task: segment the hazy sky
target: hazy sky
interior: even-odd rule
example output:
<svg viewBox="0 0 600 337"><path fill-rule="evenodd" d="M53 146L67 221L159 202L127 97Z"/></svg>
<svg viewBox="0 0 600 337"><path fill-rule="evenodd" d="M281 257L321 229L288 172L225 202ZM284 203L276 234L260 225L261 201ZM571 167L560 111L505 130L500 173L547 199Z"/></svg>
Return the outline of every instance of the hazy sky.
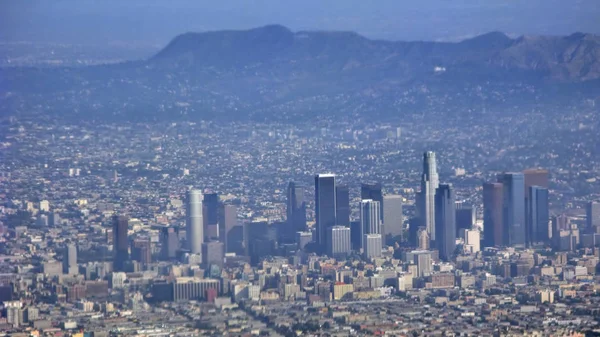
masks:
<svg viewBox="0 0 600 337"><path fill-rule="evenodd" d="M352 30L373 38L401 40L455 40L491 31L502 31L512 35L531 34L544 34L563 35L579 31L600 34L600 0L353 0L160 0L30 0L0 0L0 41L38 41L70 43L106 44L112 42L119 42L162 45L178 34L190 31L249 28L278 22L295 30Z"/></svg>

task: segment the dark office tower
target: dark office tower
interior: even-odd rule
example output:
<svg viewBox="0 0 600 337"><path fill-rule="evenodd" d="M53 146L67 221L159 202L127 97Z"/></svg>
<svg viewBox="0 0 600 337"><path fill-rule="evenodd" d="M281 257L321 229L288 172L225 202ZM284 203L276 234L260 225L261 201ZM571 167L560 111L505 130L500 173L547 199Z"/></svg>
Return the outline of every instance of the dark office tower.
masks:
<svg viewBox="0 0 600 337"><path fill-rule="evenodd" d="M548 225L550 219L549 210L548 189L538 186L530 186L528 190L527 207L527 242L530 246L532 243L547 242L549 238Z"/></svg>
<svg viewBox="0 0 600 337"><path fill-rule="evenodd" d="M204 195L203 202L203 216L204 236L204 240L215 239L219 237L218 223L219 217L218 218L219 204L219 197L217 193L210 193Z"/></svg>
<svg viewBox="0 0 600 337"><path fill-rule="evenodd" d="M233 239L232 232L237 225L237 208L235 205L227 204L223 204L219 206L219 242L223 243L225 252L230 252L230 244Z"/></svg>
<svg viewBox="0 0 600 337"><path fill-rule="evenodd" d="M503 185L503 216L504 228L508 233L508 241L507 245L512 247L517 246L524 247L526 242L525 199L524 175L521 173L506 173L501 176L501 178Z"/></svg>
<svg viewBox="0 0 600 337"><path fill-rule="evenodd" d="M131 242L131 260L140 262L144 266L149 265L152 261L152 247L151 242L149 238L137 238Z"/></svg>
<svg viewBox="0 0 600 337"><path fill-rule="evenodd" d="M327 241L327 228L337 225L336 224L336 190L335 175L331 174L320 174L315 177L315 199L316 221L316 241L320 248L320 249L325 250Z"/></svg>
<svg viewBox="0 0 600 337"><path fill-rule="evenodd" d="M306 230L306 204L304 194L304 187L293 182L289 182L287 190L287 202L286 206L287 226L286 237L290 237L293 238L296 232Z"/></svg>
<svg viewBox="0 0 600 337"><path fill-rule="evenodd" d="M73 243L69 243L65 248L63 259L63 273L69 275L73 275L78 274L77 253L77 246Z"/></svg>
<svg viewBox="0 0 600 337"><path fill-rule="evenodd" d="M168 260L175 259L177 255L177 251L179 248L179 236L177 227L164 227L161 232L161 240L162 250L161 254L163 259Z"/></svg>
<svg viewBox="0 0 600 337"><path fill-rule="evenodd" d="M362 245L362 226L361 221L353 221L350 223L351 237L351 246L353 250L357 250L361 249Z"/></svg>
<svg viewBox="0 0 600 337"><path fill-rule="evenodd" d="M528 169L523 171L525 187L527 192L531 186L537 186L548 189L549 187L549 174L547 170L543 169Z"/></svg>
<svg viewBox="0 0 600 337"><path fill-rule="evenodd" d="M349 190L348 186L344 185L337 185L336 188L336 224L340 226L350 227L350 203Z"/></svg>
<svg viewBox="0 0 600 337"><path fill-rule="evenodd" d="M475 209L472 207L466 207L462 205L457 204L456 211L456 227L457 231L456 235L458 236L462 229L471 229L475 223L476 217Z"/></svg>
<svg viewBox="0 0 600 337"><path fill-rule="evenodd" d="M379 202L379 209L380 207L379 213L381 222L383 223L384 219L383 220L384 212L384 200L382 190L382 185L379 183L362 183L361 186L361 200L368 200L368 199Z"/></svg>
<svg viewBox="0 0 600 337"><path fill-rule="evenodd" d="M417 202L417 206L419 213L419 217L421 222L421 226L426 227L430 235L430 239L435 242L436 238L435 227L435 196L439 183L439 177L437 171L436 157L434 152L429 151L424 153L423 158L423 171L421 179L421 189L418 195Z"/></svg>
<svg viewBox="0 0 600 337"><path fill-rule="evenodd" d="M361 248L362 247L364 251L366 248L366 239L371 237L366 236L372 234L377 234L381 235L381 222L380 209L380 205L378 201L370 200L362 200L360 206L360 213L361 225L362 231L361 236L363 240ZM381 236L380 237L379 241L381 245ZM381 250L382 246L378 248Z"/></svg>
<svg viewBox="0 0 600 337"><path fill-rule="evenodd" d="M403 210L402 197L399 195L385 195L384 198L383 217L384 221L382 231L386 237L383 242L385 242L387 238L392 238L399 237L402 242L403 228Z"/></svg>
<svg viewBox="0 0 600 337"><path fill-rule="evenodd" d="M440 184L435 195L435 223L437 239L435 241L441 259L447 261L451 260L456 247L456 216L455 193L453 187L448 184Z"/></svg>
<svg viewBox="0 0 600 337"><path fill-rule="evenodd" d="M503 185L500 183L485 183L483 186L483 208L484 232L483 247L490 247L503 246L508 241L505 237L506 232L503 227L504 226L503 217Z"/></svg>
<svg viewBox="0 0 600 337"><path fill-rule="evenodd" d="M115 215L113 218L113 236L114 262L113 269L116 271L124 271L124 267L126 263L129 259L128 244L128 223L129 219L125 216L119 216Z"/></svg>
<svg viewBox="0 0 600 337"><path fill-rule="evenodd" d="M600 202L589 202L586 206L586 227L591 231L597 232L596 228L600 228Z"/></svg>

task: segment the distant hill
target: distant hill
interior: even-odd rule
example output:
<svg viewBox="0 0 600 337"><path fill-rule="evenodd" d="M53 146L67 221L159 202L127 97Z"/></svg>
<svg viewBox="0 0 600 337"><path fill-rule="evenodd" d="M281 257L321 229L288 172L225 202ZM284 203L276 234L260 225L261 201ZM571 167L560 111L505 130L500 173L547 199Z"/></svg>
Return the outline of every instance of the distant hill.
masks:
<svg viewBox="0 0 600 337"><path fill-rule="evenodd" d="M202 33L189 33L178 36L167 46L150 60L150 64L183 67L212 67L224 69L238 67L274 67L282 71L298 69L306 71L317 70L321 72L342 73L360 69L378 69L391 71L395 74L433 73L435 67L455 68L470 67L482 68L499 73L514 70L534 73L542 78L560 81L586 81L600 78L600 37L588 34L576 33L567 37L544 36L528 36L512 39L502 33L493 32L457 43L427 42L399 42L370 40L352 32L332 32L312 31L295 33L283 26L272 25L245 31L222 31Z"/></svg>
<svg viewBox="0 0 600 337"><path fill-rule="evenodd" d="M51 114L73 117L92 116L99 119L148 119L231 118L286 119L328 115L364 115L396 118L404 114L428 110L479 110L484 101L486 106L515 106L543 102L562 104L600 98L600 36L578 33L567 36L525 36L514 39L496 31L456 43L416 41L412 42L371 40L351 32L306 31L294 32L283 26L271 25L244 31L221 31L184 34L176 37L151 59L120 64L77 68L0 68L0 116L11 115Z"/></svg>

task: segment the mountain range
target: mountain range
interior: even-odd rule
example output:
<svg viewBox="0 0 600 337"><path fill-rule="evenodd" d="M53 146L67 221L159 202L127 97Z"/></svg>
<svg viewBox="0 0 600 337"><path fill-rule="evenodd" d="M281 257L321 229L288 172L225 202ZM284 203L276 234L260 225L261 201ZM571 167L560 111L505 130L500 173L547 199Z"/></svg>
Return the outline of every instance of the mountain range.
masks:
<svg viewBox="0 0 600 337"><path fill-rule="evenodd" d="M351 32L307 31L293 32L284 26L270 25L245 31L221 31L183 34L173 39L165 48L149 59L118 64L75 68L0 68L0 108L3 115L26 115L34 112L76 117L141 119L152 118L214 118L226 116L235 120L249 116L260 119L297 117L318 114L358 114L384 110L399 115L405 110L417 111L439 103L447 109L449 100L458 109L465 109L485 101L487 105L523 104L545 100L567 104L580 99L596 99L600 94L600 36L578 33L567 36L522 36L514 39L496 31L456 43L416 41L412 42L372 40Z"/></svg>

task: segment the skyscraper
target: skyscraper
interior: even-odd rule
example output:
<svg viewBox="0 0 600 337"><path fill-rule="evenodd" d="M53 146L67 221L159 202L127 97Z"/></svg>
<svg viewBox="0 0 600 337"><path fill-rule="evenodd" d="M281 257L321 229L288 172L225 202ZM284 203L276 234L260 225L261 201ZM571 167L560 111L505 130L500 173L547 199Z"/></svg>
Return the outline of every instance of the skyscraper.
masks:
<svg viewBox="0 0 600 337"><path fill-rule="evenodd" d="M233 237L232 233L234 229L237 225L237 208L235 205L227 204L223 204L219 206L219 240L224 246L225 252L230 252L231 246L235 245L232 243Z"/></svg>
<svg viewBox="0 0 600 337"><path fill-rule="evenodd" d="M362 233L361 237L365 239L367 234L381 234L380 205L378 201L369 199L361 201L360 210L360 214ZM365 243L363 240L363 249L366 249Z"/></svg>
<svg viewBox="0 0 600 337"><path fill-rule="evenodd" d="M216 265L222 268L224 260L224 247L223 243L216 241L212 241L210 242L206 242L202 244L202 262L206 269L212 265Z"/></svg>
<svg viewBox="0 0 600 337"><path fill-rule="evenodd" d="M177 251L179 248L179 244L178 227L164 227L161 231L162 259L168 260L176 258Z"/></svg>
<svg viewBox="0 0 600 337"><path fill-rule="evenodd" d="M454 254L456 246L456 226L455 193L453 187L448 184L440 184L436 191L435 200L435 223L437 239L435 241L441 259L447 261L451 259Z"/></svg>
<svg viewBox="0 0 600 337"><path fill-rule="evenodd" d="M286 208L287 218L288 236L292 236L297 232L306 230L306 204L304 196L304 187L293 182L289 182L287 190L287 203Z"/></svg>
<svg viewBox="0 0 600 337"><path fill-rule="evenodd" d="M547 242L549 238L548 227L548 223L550 218L549 211L548 189L538 186L530 186L528 190L527 207L527 243L529 244L540 242Z"/></svg>
<svg viewBox="0 0 600 337"><path fill-rule="evenodd" d="M206 241L210 239L216 239L220 236L219 231L218 222L219 218L218 214L219 208L219 197L217 193L209 193L204 195L202 204L203 208L203 218L204 240Z"/></svg>
<svg viewBox="0 0 600 337"><path fill-rule="evenodd" d="M503 214L504 230L508 232L508 246L525 246L526 241L525 198L524 175L521 173L505 173L500 177L503 184Z"/></svg>
<svg viewBox="0 0 600 337"><path fill-rule="evenodd" d="M382 189L382 185L379 183L362 183L361 186L361 200L369 200L367 199L373 200L379 202L380 211L379 209L380 220L383 222L383 212L384 202Z"/></svg>
<svg viewBox="0 0 600 337"><path fill-rule="evenodd" d="M351 250L350 228L342 226L334 226L329 228L328 227L329 235L328 233L327 255L334 258L338 259L342 259L346 257L350 254Z"/></svg>
<svg viewBox="0 0 600 337"><path fill-rule="evenodd" d="M70 275L78 274L77 253L77 246L73 243L69 243L65 248L63 259L63 273Z"/></svg>
<svg viewBox="0 0 600 337"><path fill-rule="evenodd" d="M525 192L528 193L529 187L533 186L537 186L548 189L549 187L549 172L544 169L537 169L528 169L523 171L525 188L526 188Z"/></svg>
<svg viewBox="0 0 600 337"><path fill-rule="evenodd" d="M123 271L125 264L129 259L128 230L128 223L129 219L125 216L119 216L115 215L113 218L113 239L114 253L114 270L119 271Z"/></svg>
<svg viewBox="0 0 600 337"><path fill-rule="evenodd" d="M418 207L420 222L421 220L421 226L425 226L430 234L430 239L434 241L436 240L435 226L435 194L439 184L439 177L437 171L436 157L434 152L429 151L424 153L423 158L423 171L421 181L421 188L418 199Z"/></svg>
<svg viewBox="0 0 600 337"><path fill-rule="evenodd" d="M350 227L350 203L349 190L348 186L344 185L336 185L336 224L340 226Z"/></svg>
<svg viewBox="0 0 600 337"><path fill-rule="evenodd" d="M590 230L594 230L594 232L597 227L600 227L600 202L589 202L586 206L586 227Z"/></svg>
<svg viewBox="0 0 600 337"><path fill-rule="evenodd" d="M149 238L138 238L131 242L131 260L140 262L144 266L149 265L152 261L152 247L151 242Z"/></svg>
<svg viewBox="0 0 600 337"><path fill-rule="evenodd" d="M503 219L503 185L500 183L485 183L483 186L483 198L484 236L483 243L484 247L503 246L507 240L505 240L505 232L503 228L504 224Z"/></svg>
<svg viewBox="0 0 600 337"><path fill-rule="evenodd" d="M475 223L476 213L474 207L467 207L461 204L457 203L456 212L456 220L457 238L462 229L471 229Z"/></svg>
<svg viewBox="0 0 600 337"><path fill-rule="evenodd" d="M315 199L316 221L316 241L321 249L325 250L327 241L327 228L332 227L336 225L336 190L335 175L331 174L320 174L315 177Z"/></svg>
<svg viewBox="0 0 600 337"><path fill-rule="evenodd" d="M192 189L187 191L186 200L186 235L187 247L192 254L201 254L202 250L202 244L204 241L203 207L202 202L203 198L200 190Z"/></svg>
<svg viewBox="0 0 600 337"><path fill-rule="evenodd" d="M403 215L402 211L403 206L402 201L402 197L399 195L384 195L383 219L384 231L385 236L389 236L393 237L400 236L402 241L403 229Z"/></svg>

